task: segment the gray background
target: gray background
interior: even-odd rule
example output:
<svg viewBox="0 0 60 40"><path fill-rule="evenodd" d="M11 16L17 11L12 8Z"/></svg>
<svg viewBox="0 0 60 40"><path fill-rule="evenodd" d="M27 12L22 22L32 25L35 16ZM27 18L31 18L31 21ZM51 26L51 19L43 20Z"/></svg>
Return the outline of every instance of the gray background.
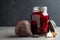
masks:
<svg viewBox="0 0 60 40"><path fill-rule="evenodd" d="M59 19L60 15L60 0L0 0L0 26L15 26L16 22L20 20L26 19L30 21L30 17L32 12L32 8L35 6L47 6L48 8L48 12L51 19L55 21L58 26L60 26L60 17Z"/></svg>

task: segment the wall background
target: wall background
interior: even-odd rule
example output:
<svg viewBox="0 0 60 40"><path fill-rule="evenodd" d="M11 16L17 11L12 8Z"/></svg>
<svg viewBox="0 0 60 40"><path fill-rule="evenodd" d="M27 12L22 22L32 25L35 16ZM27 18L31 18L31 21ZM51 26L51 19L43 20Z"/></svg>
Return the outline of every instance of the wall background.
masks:
<svg viewBox="0 0 60 40"><path fill-rule="evenodd" d="M47 6L48 7L48 11L51 18L51 19L55 21L58 26L60 26L60 0L0 0L0 26L15 26L16 22L20 20L26 19L30 21L30 16L32 12L32 8L35 6Z"/></svg>

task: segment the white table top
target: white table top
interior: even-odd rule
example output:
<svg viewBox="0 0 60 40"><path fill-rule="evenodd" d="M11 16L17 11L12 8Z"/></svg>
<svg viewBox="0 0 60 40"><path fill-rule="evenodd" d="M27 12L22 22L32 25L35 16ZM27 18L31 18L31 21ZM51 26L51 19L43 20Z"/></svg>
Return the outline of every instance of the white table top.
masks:
<svg viewBox="0 0 60 40"><path fill-rule="evenodd" d="M0 27L0 40L60 40L60 27L57 27L56 29L58 33L58 35L56 37L52 38L45 38L45 36L41 37L36 37L38 38L32 37L17 37L15 34L15 27Z"/></svg>

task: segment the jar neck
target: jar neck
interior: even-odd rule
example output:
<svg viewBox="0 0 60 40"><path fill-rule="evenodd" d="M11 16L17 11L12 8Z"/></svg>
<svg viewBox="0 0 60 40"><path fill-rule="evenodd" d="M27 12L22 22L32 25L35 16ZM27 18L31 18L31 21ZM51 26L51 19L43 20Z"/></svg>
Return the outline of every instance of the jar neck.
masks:
<svg viewBox="0 0 60 40"><path fill-rule="evenodd" d="M45 16L49 15L48 14L47 11L43 11L45 12L41 13Z"/></svg>
<svg viewBox="0 0 60 40"><path fill-rule="evenodd" d="M42 12L45 13L47 13L47 11Z"/></svg>
<svg viewBox="0 0 60 40"><path fill-rule="evenodd" d="M33 12L40 12L37 10L33 10Z"/></svg>

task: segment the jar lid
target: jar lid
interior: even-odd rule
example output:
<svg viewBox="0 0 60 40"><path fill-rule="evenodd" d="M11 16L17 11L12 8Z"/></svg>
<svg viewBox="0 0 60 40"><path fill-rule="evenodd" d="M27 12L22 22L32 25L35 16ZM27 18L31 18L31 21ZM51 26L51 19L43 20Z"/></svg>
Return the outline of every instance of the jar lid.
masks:
<svg viewBox="0 0 60 40"><path fill-rule="evenodd" d="M33 7L33 12L39 12L39 7L35 6L37 7Z"/></svg>
<svg viewBox="0 0 60 40"><path fill-rule="evenodd" d="M47 12L47 7L45 6L41 7L40 6L40 11Z"/></svg>

